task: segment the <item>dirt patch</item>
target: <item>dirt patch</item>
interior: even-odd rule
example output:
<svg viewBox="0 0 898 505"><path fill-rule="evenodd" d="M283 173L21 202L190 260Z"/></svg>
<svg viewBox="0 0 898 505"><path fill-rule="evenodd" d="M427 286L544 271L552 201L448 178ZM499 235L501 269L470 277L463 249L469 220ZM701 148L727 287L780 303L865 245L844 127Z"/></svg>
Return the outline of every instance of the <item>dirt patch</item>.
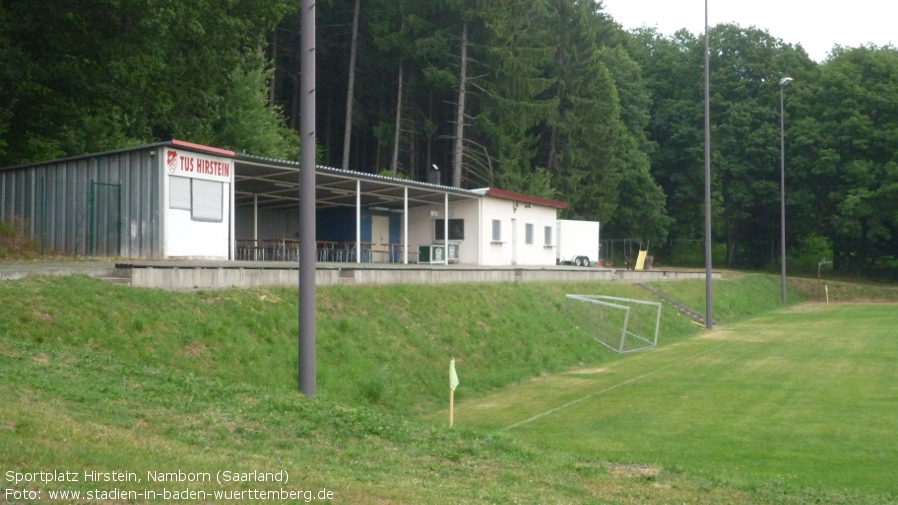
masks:
<svg viewBox="0 0 898 505"><path fill-rule="evenodd" d="M283 299L271 293L260 293L259 297L259 301L268 303L277 304L283 302Z"/></svg>
<svg viewBox="0 0 898 505"><path fill-rule="evenodd" d="M46 354L42 353L34 357L32 360L35 364L42 365L48 365L50 361L49 357Z"/></svg>
<svg viewBox="0 0 898 505"><path fill-rule="evenodd" d="M608 372L607 367L599 367L595 368L588 368L573 370L565 373L572 374L582 374L586 375L601 374Z"/></svg>
<svg viewBox="0 0 898 505"><path fill-rule="evenodd" d="M191 343L184 346L185 355L189 356L194 358L199 357L204 354L206 350L206 346L201 343Z"/></svg>
<svg viewBox="0 0 898 505"><path fill-rule="evenodd" d="M616 477L635 478L654 477L660 474L661 470L660 468L654 467L631 464L627 464L607 463L606 465L610 474Z"/></svg>
<svg viewBox="0 0 898 505"><path fill-rule="evenodd" d="M733 335L733 331L726 329L722 329L718 330L712 330L700 335L697 339L723 340L727 340L732 339Z"/></svg>

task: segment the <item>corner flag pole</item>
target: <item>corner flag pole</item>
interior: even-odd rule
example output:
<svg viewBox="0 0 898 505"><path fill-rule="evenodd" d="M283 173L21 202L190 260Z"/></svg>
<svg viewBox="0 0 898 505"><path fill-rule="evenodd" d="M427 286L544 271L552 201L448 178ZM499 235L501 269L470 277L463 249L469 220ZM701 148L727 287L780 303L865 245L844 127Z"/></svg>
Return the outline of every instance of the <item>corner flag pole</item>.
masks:
<svg viewBox="0 0 898 505"><path fill-rule="evenodd" d="M449 419L449 427L452 428L454 421L454 392L459 382L458 379L455 368L455 362L454 357L450 362L449 372L450 394Z"/></svg>

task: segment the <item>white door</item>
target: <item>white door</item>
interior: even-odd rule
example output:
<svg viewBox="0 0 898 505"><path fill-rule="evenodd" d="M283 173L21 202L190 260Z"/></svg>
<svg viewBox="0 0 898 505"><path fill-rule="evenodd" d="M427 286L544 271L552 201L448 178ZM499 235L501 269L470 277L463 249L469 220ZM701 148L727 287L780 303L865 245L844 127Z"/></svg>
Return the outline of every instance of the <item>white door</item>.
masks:
<svg viewBox="0 0 898 505"><path fill-rule="evenodd" d="M517 220L513 218L511 220L511 238L512 254L511 265L516 266L517 264L518 251L517 228Z"/></svg>
<svg viewBox="0 0 898 505"><path fill-rule="evenodd" d="M376 246L382 246L385 248L390 244L389 236L389 217L385 216L376 216L372 216L372 237L371 242Z"/></svg>

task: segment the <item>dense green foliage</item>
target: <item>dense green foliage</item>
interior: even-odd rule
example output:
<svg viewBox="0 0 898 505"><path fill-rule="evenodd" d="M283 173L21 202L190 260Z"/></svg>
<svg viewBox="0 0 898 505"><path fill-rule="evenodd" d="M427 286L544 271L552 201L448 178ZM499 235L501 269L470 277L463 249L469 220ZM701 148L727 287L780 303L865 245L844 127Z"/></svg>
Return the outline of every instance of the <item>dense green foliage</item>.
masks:
<svg viewBox="0 0 898 505"><path fill-rule="evenodd" d="M564 218L601 220L606 238L670 241L656 256L676 259L675 245L704 238L703 36L683 31L666 36L647 29L625 33L595 0L439 0L360 0L357 42L351 37L354 2L325 0L317 4L317 136L321 162L339 167L344 156L347 102L352 103L346 168L424 180L431 165L439 165L443 183L474 187L492 186L567 201ZM0 167L173 138L274 157L298 157L300 2L211 0L193 2L126 0L28 2L9 0L0 5ZM724 24L710 29L713 239L725 245L727 266L761 268L775 265L779 258L780 98L785 100L787 243L790 268L813 270L821 257L834 258L836 270L884 276L898 275L898 216L892 204L898 194L898 98L898 52L892 47L836 48L825 62L812 62L800 46L793 46L760 29ZM778 83L785 75L795 80L784 89ZM349 96L350 69L355 83Z"/></svg>
<svg viewBox="0 0 898 505"><path fill-rule="evenodd" d="M895 275L898 232L894 203L898 144L895 124L897 101L893 92L898 81L898 51L892 47L836 48L822 65L812 62L800 47L789 45L761 30L721 24L710 30L712 172L714 237L727 245L727 265L761 267L779 262L781 104L784 108L787 238L791 265L812 272L822 257L833 259L836 270ZM700 238L703 234L704 145L703 140L703 37L681 31L670 38L645 30L636 34L635 58L643 68L653 99L649 136L657 145L652 154L652 171L667 196L667 207L674 222L668 235L671 240ZM795 80L783 88L779 80L788 76Z"/></svg>
<svg viewBox="0 0 898 505"><path fill-rule="evenodd" d="M270 0L249 3L215 0L190 2L137 0L111 1L47 1L37 5L29 1L8 0L0 8L0 105L0 166L85 153L174 138L274 156L295 157L297 142L276 109L267 107L267 66L259 50L271 28L287 13L293 2Z"/></svg>

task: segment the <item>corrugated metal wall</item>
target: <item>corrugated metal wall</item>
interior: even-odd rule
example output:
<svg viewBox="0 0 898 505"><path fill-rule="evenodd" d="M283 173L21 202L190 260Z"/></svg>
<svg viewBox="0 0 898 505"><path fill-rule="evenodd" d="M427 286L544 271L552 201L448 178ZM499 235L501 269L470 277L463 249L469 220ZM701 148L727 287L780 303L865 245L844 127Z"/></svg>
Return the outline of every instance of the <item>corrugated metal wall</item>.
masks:
<svg viewBox="0 0 898 505"><path fill-rule="evenodd" d="M16 223L27 236L44 244L46 248L70 255L87 255L162 259L162 180L157 159L162 152L155 146L0 171L0 220Z"/></svg>
<svg viewBox="0 0 898 505"><path fill-rule="evenodd" d="M258 239L285 238L298 238L299 228L299 222L298 209L259 209L258 214ZM235 218L235 233L237 239L253 239L253 205L242 205L236 207Z"/></svg>

